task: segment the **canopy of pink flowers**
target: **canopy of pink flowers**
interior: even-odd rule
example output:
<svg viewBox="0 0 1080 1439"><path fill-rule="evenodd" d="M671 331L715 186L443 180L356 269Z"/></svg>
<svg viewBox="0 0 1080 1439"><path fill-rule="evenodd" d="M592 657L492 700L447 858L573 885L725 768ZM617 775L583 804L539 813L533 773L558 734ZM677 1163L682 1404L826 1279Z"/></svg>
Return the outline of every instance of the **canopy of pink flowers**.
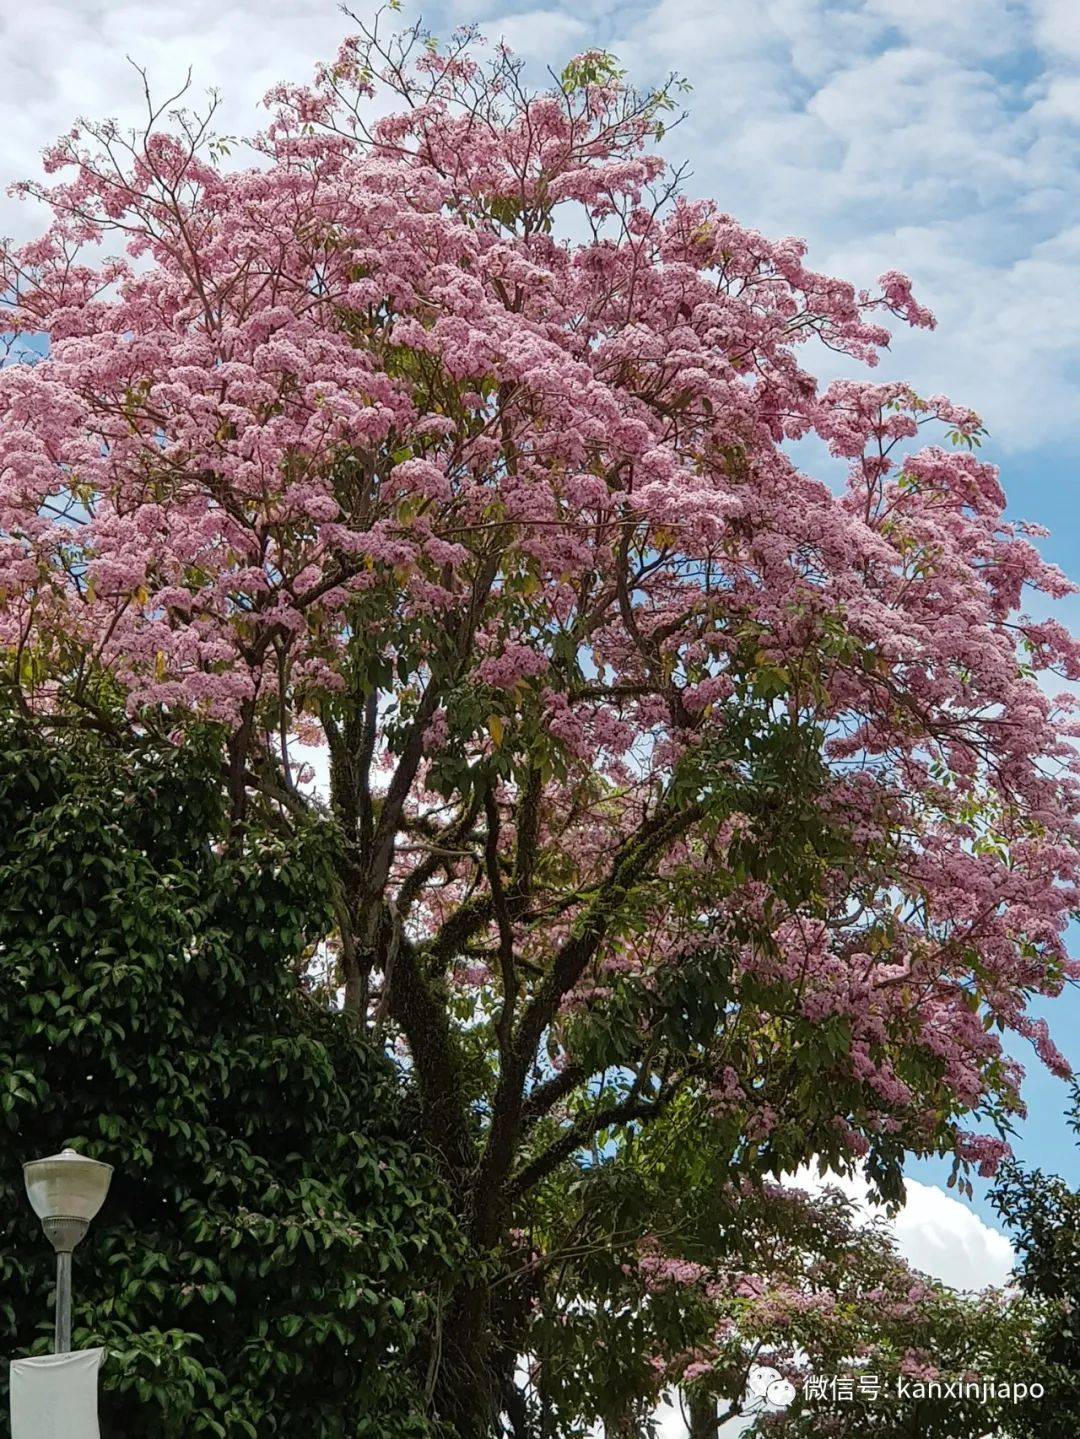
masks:
<svg viewBox="0 0 1080 1439"><path fill-rule="evenodd" d="M819 805L866 861L823 866L813 905L782 899L766 879L729 880L747 820L692 802L672 831L660 874L694 880L711 927L769 936L741 944L741 977L786 1000L785 1020L847 1020L851 1047L836 1060L868 1096L863 1114L835 1118L854 1153L883 1131L930 1146L946 1123L958 1154L993 1169L996 1144L961 1133L958 1116L987 1102L1016 1110L1019 1067L1002 1056L1001 1029L1024 1035L1055 1070L1066 1066L1027 1004L1074 974L1061 938L1077 897L1076 778L1070 706L1042 676L1080 677L1080 647L1058 623L1024 618L1025 589L1059 597L1072 588L1005 514L997 471L976 456L980 422L971 411L896 383L818 382L805 366L812 353L873 366L892 322L932 325L903 274L888 272L873 295L808 269L799 240L766 240L709 203L669 193L652 111L602 68L563 95L501 91L464 51L422 61L396 114L363 120L370 79L349 44L309 90L279 89L250 163L222 165L190 117L129 141L110 125L72 131L47 154L54 225L37 241L2 255L9 330L49 335L48 358L0 369L0 642L27 704L46 714L95 705L95 676L111 675L137 720L179 733L193 718L221 723L255 754L312 741L369 680L377 688L375 764L393 776L398 727L420 720L426 750L405 811L422 816L447 798L442 761L540 752L540 900L505 921L537 967L572 929L590 884L685 758L722 742L748 687L770 675L775 713L820 734L829 778ZM648 924L612 936L561 1006L566 1025L630 978L649 985L695 943L694 922L657 893ZM390 876L416 934L435 933L478 883L467 861L436 884L408 886L424 851L398 841ZM710 1072L715 1109L749 1105L753 1140L764 1142L784 1116L758 1099L758 1057ZM790 442L815 439L846 467L846 483L826 484L797 464ZM507 767L497 793L504 858L514 841L521 772ZM496 984L488 966L461 960L460 984Z"/></svg>

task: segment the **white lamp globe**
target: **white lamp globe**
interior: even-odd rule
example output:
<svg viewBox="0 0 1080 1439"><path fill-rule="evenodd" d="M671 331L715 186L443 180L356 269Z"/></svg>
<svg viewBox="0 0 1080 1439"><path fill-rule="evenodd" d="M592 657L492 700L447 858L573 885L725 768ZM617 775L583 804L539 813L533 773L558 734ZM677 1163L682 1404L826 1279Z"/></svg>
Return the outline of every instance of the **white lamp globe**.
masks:
<svg viewBox="0 0 1080 1439"><path fill-rule="evenodd" d="M46 1233L57 1221L73 1221L84 1229L99 1211L107 1195L113 1171L112 1166L89 1158L68 1148L60 1154L29 1162L23 1165L26 1191L32 1207L46 1228Z"/></svg>

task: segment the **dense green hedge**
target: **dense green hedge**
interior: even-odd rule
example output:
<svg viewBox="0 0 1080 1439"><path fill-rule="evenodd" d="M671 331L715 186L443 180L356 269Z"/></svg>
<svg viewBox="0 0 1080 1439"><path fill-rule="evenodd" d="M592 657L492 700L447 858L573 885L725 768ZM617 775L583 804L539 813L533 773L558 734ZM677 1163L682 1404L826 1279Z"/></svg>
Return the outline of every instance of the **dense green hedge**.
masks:
<svg viewBox="0 0 1080 1439"><path fill-rule="evenodd" d="M21 1163L69 1144L116 1166L109 1200L75 1258L74 1346L108 1345L102 1380L103 1433L111 1439L157 1436L390 1436L425 1433L418 1340L452 1264L453 1229L428 1171L411 1143L391 1066L302 990L296 963L323 926L326 892L317 839L245 838L240 854L221 844L222 818L212 754L115 754L105 743L46 741L4 716L0 751L0 1349L10 1358L50 1348L53 1257L22 1191ZM7 1434L6 1363L0 1366L0 1434Z"/></svg>
<svg viewBox="0 0 1080 1439"><path fill-rule="evenodd" d="M1058 1177L1038 1170L1026 1171L1013 1162L1004 1168L991 1195L995 1206L1008 1228L1017 1256L1017 1279L1020 1290L1045 1306L1043 1320L1035 1335L1036 1359L1024 1377L1029 1384L1042 1383L1045 1392L1041 1399L1017 1405L1006 1430L1011 1439L1075 1439L1080 1433L1080 1190ZM1080 1081L1075 1080L1070 1121L1080 1143Z"/></svg>

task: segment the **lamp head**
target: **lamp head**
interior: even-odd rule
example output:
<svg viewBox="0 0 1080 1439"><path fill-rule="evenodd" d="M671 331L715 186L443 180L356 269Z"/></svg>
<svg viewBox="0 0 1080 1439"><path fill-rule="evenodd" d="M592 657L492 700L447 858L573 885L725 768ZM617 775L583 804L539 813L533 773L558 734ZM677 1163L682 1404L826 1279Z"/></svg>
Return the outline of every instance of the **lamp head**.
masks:
<svg viewBox="0 0 1080 1439"><path fill-rule="evenodd" d="M90 1222L100 1210L108 1191L113 1171L111 1166L86 1157L66 1148L61 1154L23 1164L27 1195L33 1208L41 1220L46 1234L58 1252L70 1252L85 1234Z"/></svg>

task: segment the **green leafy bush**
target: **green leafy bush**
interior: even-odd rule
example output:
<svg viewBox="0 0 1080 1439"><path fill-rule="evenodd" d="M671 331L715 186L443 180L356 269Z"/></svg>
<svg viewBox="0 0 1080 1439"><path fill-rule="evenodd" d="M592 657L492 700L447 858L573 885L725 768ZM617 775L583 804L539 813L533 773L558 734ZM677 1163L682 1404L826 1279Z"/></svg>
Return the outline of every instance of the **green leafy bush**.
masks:
<svg viewBox="0 0 1080 1439"><path fill-rule="evenodd" d="M49 1350L53 1257L23 1194L21 1163L69 1144L116 1167L108 1202L75 1257L74 1346L107 1345L101 1412L108 1439L160 1436L401 1436L427 1433L419 1334L436 1330L440 1294L457 1252L453 1226L409 1127L392 1066L340 1016L304 993L305 956L324 931L328 891L317 829L286 840L252 831L225 844L213 748L122 754L84 737L46 743L20 723L8 723L0 755L0 1341L9 1357ZM6 1435L6 1364L0 1426Z"/></svg>

